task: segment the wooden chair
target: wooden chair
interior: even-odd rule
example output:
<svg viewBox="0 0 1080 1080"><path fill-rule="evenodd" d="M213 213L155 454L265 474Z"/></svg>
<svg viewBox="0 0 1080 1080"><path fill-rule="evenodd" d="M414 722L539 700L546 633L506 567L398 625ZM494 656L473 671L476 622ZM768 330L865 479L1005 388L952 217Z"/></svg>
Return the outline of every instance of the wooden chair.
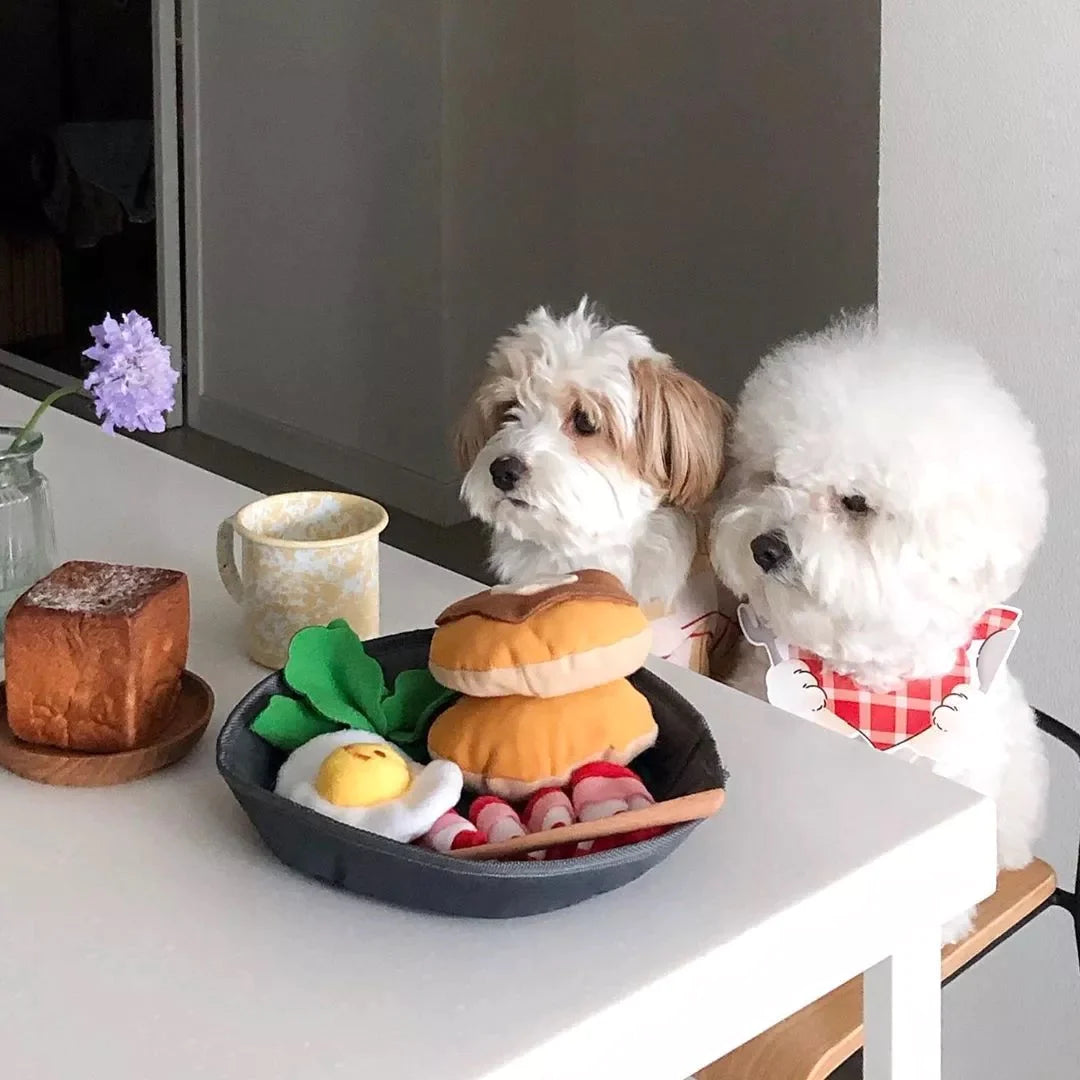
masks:
<svg viewBox="0 0 1080 1080"><path fill-rule="evenodd" d="M696 1074L698 1080L825 1080L862 1047L862 979L859 975ZM1080 960L1080 864L1073 892L1058 889L1054 870L1042 860L1036 860L1022 870L1001 872L996 892L978 907L974 931L959 943L942 950L942 977L946 984L1049 907L1062 906L1072 915L1078 955ZM1038 726L1080 757L1080 734L1051 717L1036 711Z"/></svg>

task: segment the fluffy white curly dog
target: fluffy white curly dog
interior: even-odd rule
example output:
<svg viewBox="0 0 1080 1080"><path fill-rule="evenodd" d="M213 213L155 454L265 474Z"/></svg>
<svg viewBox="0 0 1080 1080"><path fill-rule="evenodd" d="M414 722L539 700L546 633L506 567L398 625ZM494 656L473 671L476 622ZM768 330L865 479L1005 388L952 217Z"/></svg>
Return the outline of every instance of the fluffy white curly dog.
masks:
<svg viewBox="0 0 1080 1080"><path fill-rule="evenodd" d="M716 619L716 584L703 555L704 597L698 579L686 596L699 543L695 512L713 495L721 477L727 406L697 381L679 370L636 327L606 323L583 300L576 310L559 318L541 306L493 346L483 380L469 402L456 434L457 452L465 474L461 494L471 514L492 527L490 565L501 582L521 582L591 567L613 572L642 604L663 610L693 608L690 618ZM685 651L690 641L684 637L672 646ZM681 626L687 616L671 616Z"/></svg>
<svg viewBox="0 0 1080 1080"><path fill-rule="evenodd" d="M929 758L935 769L997 800L999 864L1010 869L1029 863L1042 820L1047 770L1034 719L1019 682L1002 666L986 693L978 692L979 668L956 668L985 612L1007 600L1016 590L1045 529L1044 465L1030 424L978 355L970 350L878 329L872 315L863 315L784 345L763 360L741 393L731 440L731 464L711 533L711 557L722 582L748 602L750 626L788 647L767 654L743 641L727 681L757 696L769 698L802 715L882 748L865 713L855 722L822 687L834 678L877 695L966 669L968 677L927 711L933 722L918 738L882 737L903 756ZM946 941L958 940L971 925L966 915L945 929Z"/></svg>

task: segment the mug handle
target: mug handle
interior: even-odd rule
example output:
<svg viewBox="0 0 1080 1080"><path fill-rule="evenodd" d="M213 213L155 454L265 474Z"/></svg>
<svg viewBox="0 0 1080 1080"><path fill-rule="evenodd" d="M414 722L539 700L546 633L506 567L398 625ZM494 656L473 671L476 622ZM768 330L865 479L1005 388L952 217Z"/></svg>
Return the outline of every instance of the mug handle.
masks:
<svg viewBox="0 0 1080 1080"><path fill-rule="evenodd" d="M231 597L238 603L242 603L243 593L242 584L235 560L234 542L235 538L234 525L235 515L222 521L218 528L217 537L217 558L219 574L222 582Z"/></svg>

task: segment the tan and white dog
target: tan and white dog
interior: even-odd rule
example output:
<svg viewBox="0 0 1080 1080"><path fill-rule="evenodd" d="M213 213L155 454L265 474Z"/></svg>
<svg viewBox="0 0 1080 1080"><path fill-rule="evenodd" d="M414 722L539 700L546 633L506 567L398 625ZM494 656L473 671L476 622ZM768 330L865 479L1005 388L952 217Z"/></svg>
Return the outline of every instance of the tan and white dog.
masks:
<svg viewBox="0 0 1080 1080"><path fill-rule="evenodd" d="M725 403L655 349L647 336L632 326L607 324L583 301L572 313L558 318L541 306L495 344L483 379L468 404L456 437L457 452L465 474L461 494L471 514L492 527L490 567L501 582L520 582L586 568L603 569L617 576L654 619L654 652L697 670L707 670L709 653L727 625L719 616L716 583L705 556L698 516L716 490L724 468L724 435L729 413Z"/></svg>

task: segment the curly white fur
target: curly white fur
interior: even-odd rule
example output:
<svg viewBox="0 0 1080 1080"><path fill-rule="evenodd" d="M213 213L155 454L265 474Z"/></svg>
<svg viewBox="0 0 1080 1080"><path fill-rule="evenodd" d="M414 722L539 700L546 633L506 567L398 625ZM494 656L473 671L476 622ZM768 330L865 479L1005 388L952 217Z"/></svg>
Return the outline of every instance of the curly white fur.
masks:
<svg viewBox="0 0 1080 1080"><path fill-rule="evenodd" d="M583 300L576 310L560 318L541 307L495 345L484 380L469 403L458 434L459 457L466 471L461 494L471 514L492 527L491 566L501 582L516 582L591 566L617 575L640 602L668 605L686 580L697 546L695 512L713 492L720 479L726 405L677 368L634 326L605 324ZM493 480L492 464L511 456L520 462L524 471L511 490L501 490ZM575 413L583 412L596 430L585 435L573 427Z"/></svg>
<svg viewBox="0 0 1080 1080"><path fill-rule="evenodd" d="M872 314L838 322L820 334L795 339L766 357L743 390L732 435L730 469L711 531L711 557L722 582L751 605L779 637L823 657L831 666L873 689L887 690L906 680L945 673L983 611L1013 595L1044 532L1046 509L1043 461L1031 426L979 356L971 350L878 328ZM976 695L960 722L951 725L935 768L997 800L999 862L1004 868L1024 865L1041 827L1047 768L1030 708L1015 677L1002 670L986 696ZM765 663L759 650L743 646L731 683L764 698ZM779 533L791 554L767 572L754 559L752 540ZM945 930L951 941L967 928L966 916Z"/></svg>

